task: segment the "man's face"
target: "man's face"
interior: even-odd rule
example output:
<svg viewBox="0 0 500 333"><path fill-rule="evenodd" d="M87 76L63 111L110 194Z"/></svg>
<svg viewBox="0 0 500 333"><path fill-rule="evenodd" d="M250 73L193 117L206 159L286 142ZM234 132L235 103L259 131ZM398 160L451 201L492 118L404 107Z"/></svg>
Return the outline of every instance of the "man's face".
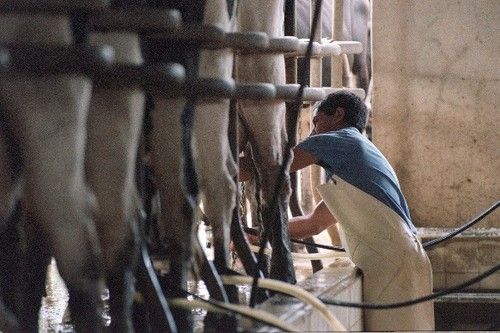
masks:
<svg viewBox="0 0 500 333"><path fill-rule="evenodd" d="M335 116L333 115L329 115L325 113L320 111L316 111L314 116L313 119L313 123L314 127L313 130L313 134L317 134L327 132L334 130L335 130Z"/></svg>

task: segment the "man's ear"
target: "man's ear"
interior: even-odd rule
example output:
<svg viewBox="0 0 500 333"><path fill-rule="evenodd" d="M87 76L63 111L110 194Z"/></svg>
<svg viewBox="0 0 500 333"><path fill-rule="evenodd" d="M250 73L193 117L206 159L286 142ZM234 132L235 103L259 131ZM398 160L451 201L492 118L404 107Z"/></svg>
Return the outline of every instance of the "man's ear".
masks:
<svg viewBox="0 0 500 333"><path fill-rule="evenodd" d="M344 121L345 114L345 110L341 107L338 107L335 112L334 115L334 122L337 123L342 124Z"/></svg>

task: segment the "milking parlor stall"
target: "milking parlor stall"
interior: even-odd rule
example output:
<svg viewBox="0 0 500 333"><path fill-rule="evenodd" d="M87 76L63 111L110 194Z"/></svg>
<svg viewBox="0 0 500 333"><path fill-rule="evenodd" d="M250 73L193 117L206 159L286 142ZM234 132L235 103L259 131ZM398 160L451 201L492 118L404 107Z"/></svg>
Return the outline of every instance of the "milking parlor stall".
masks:
<svg viewBox="0 0 500 333"><path fill-rule="evenodd" d="M500 330L500 242L498 169L500 133L498 123L500 1L494 0L168 0L74 0L0 0L0 332L210 332ZM388 206L339 174L328 180L322 161L291 173L294 146L316 134L324 99L347 95L369 113L359 140L386 156L395 188L403 193L409 209L405 221ZM289 224L310 216L323 199L338 221L306 238L294 238ZM357 164L348 171L357 174Z"/></svg>

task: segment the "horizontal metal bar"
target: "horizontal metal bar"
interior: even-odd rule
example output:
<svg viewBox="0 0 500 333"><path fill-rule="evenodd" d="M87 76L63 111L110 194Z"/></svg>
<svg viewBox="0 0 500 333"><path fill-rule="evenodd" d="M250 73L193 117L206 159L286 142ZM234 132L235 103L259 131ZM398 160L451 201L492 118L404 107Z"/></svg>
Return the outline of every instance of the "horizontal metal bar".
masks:
<svg viewBox="0 0 500 333"><path fill-rule="evenodd" d="M363 49L361 42L347 41L323 41L321 42L313 42L311 53L311 57L316 58L326 57L331 56L337 56L342 54L346 54L361 53ZM287 57L304 57L306 53L309 41L308 39L300 39L298 48L296 51L284 54Z"/></svg>
<svg viewBox="0 0 500 333"><path fill-rule="evenodd" d="M344 54L355 54L360 53L363 51L363 47L362 43L354 41L335 41L331 43L333 43L337 44L341 49L341 53Z"/></svg>
<svg viewBox="0 0 500 333"><path fill-rule="evenodd" d="M150 32L157 32L174 30L179 28L182 21L181 14L178 10L172 9L140 8L121 9L111 8L107 8L89 16L89 21L91 29L95 31L128 31L145 33Z"/></svg>
<svg viewBox="0 0 500 333"><path fill-rule="evenodd" d="M179 89L185 84L185 71L182 65L175 63L169 63L160 65L116 65L106 68L96 68L90 75L96 88L109 89L124 87L134 87L141 88L145 90L172 90Z"/></svg>
<svg viewBox="0 0 500 333"><path fill-rule="evenodd" d="M234 80L230 79L206 78L198 78L193 80L187 81L183 84L176 86L162 87L164 86L154 86L148 87L147 91L153 95L159 97L167 98L188 97L192 97L198 99L228 99L232 97L235 89L235 84Z"/></svg>
<svg viewBox="0 0 500 333"><path fill-rule="evenodd" d="M245 48L238 50L238 53L243 55L254 54L279 53L288 53L297 51L299 47L299 38L292 36L283 36L285 37L270 38L267 46L263 47Z"/></svg>
<svg viewBox="0 0 500 333"><path fill-rule="evenodd" d="M340 90L345 91L349 91L353 93L363 100L365 100L364 99L366 95L364 90L360 88L337 88L325 87L323 88L325 93L325 97L330 94Z"/></svg>
<svg viewBox="0 0 500 333"><path fill-rule="evenodd" d="M18 75L18 74L39 76L59 74L71 74L76 73L87 74L93 71L97 68L105 68L111 66L114 60L114 52L112 48L108 46L63 46L41 45L4 45L3 48L9 53L10 63L7 71L2 72L1 76L10 75Z"/></svg>
<svg viewBox="0 0 500 333"><path fill-rule="evenodd" d="M202 43L202 47L206 49L231 48L235 50L250 50L267 48L269 44L269 39L267 34L262 32L228 32L224 34L224 37L219 41L213 41Z"/></svg>
<svg viewBox="0 0 500 333"><path fill-rule="evenodd" d="M305 87L303 91L303 101L312 101L310 102L320 101L327 97L327 95L336 91L343 90L351 91L358 96L363 99L365 94L363 89L355 88L342 88L320 87ZM296 84L287 84L283 85L276 85L276 98L285 100L290 101L296 100L300 85Z"/></svg>
<svg viewBox="0 0 500 333"><path fill-rule="evenodd" d="M0 13L31 14L37 13L42 14L68 14L76 12L93 12L101 10L109 6L109 1L105 0L25 0L2 0L0 3Z"/></svg>
<svg viewBox="0 0 500 333"><path fill-rule="evenodd" d="M241 100L241 99L264 100L270 100L275 99L276 93L276 89L274 85L269 83L237 83L235 91L232 98Z"/></svg>
<svg viewBox="0 0 500 333"><path fill-rule="evenodd" d="M225 37L225 31L218 27L213 25L197 24L190 24L182 24L178 29L174 29L151 33L146 34L146 36L155 39L163 40L167 39L169 40L188 41L194 43L222 43Z"/></svg>

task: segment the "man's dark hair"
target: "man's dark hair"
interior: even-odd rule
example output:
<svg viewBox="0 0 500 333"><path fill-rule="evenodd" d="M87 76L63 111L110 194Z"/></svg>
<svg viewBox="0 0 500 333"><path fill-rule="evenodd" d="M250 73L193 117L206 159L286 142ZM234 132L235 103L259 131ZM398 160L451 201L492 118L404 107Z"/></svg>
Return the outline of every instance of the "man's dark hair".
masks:
<svg viewBox="0 0 500 333"><path fill-rule="evenodd" d="M345 90L341 90L330 94L322 101L318 107L317 111L329 115L334 115L336 111L339 107L345 110L344 123L347 126L352 126L356 128L361 132L366 128L368 113L367 108L363 100L353 93Z"/></svg>

